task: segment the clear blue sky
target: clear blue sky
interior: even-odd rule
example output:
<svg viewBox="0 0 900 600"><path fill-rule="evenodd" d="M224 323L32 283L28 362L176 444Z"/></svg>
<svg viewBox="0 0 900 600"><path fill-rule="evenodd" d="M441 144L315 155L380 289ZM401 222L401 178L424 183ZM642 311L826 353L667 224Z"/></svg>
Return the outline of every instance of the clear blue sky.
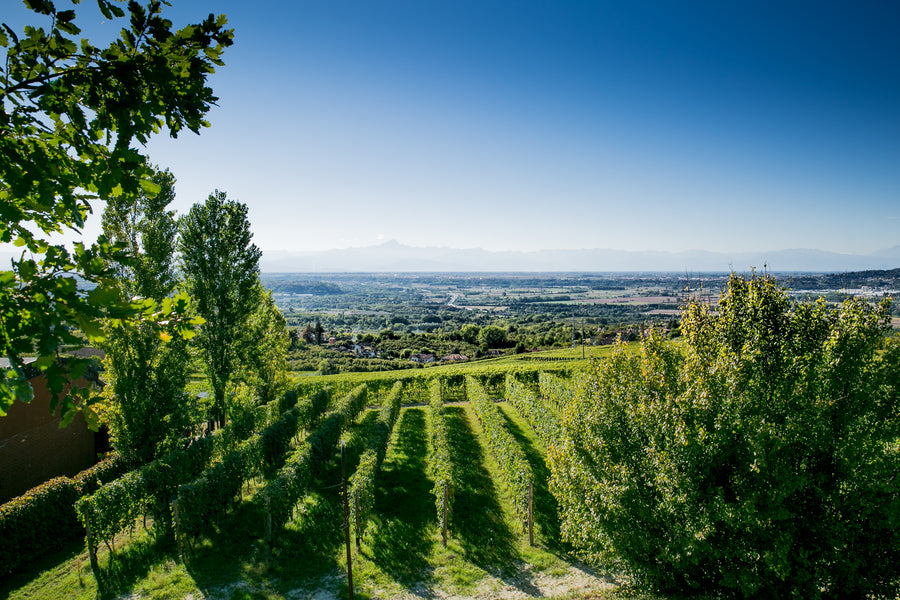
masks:
<svg viewBox="0 0 900 600"><path fill-rule="evenodd" d="M423 0L269 1L180 1L168 12L177 26L214 12L227 14L236 39L211 83L220 100L203 135L154 140L148 148L152 160L176 173L179 212L217 188L248 204L256 243L264 250L308 251L373 244L393 238L405 244L513 250L588 248L678 251L692 249L730 252L806 248L861 254L900 244L900 6L895 2L574 2Z"/></svg>

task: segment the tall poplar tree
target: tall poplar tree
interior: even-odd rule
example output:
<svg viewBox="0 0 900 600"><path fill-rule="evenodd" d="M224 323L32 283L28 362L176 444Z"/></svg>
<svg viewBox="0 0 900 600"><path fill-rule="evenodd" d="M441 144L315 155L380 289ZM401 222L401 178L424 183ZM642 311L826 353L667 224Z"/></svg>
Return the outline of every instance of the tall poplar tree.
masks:
<svg viewBox="0 0 900 600"><path fill-rule="evenodd" d="M108 323L106 339L103 344L106 385L102 393L106 399L104 417L109 425L113 444L123 459L134 467L176 448L183 433L192 423L190 403L185 391L190 362L186 338L162 335L158 324L148 319L125 319ZM167 208L174 199L174 176L168 170L154 174L152 181L160 190L155 195L139 194L136 199L114 198L109 201L103 215L103 232L111 240L125 245L131 260L113 265L122 294L128 298L140 297L160 304L175 291L177 280L175 268L175 251L177 228L175 213Z"/></svg>
<svg viewBox="0 0 900 600"><path fill-rule="evenodd" d="M181 267L188 293L194 298L198 313L206 322L201 326L198 343L204 358L206 373L213 390L212 418L221 425L225 419L225 392L234 370L240 363L241 334L250 316L260 299L258 290L260 250L252 241L246 205L234 200L229 200L224 192L216 190L204 203L196 203L180 222L180 238L178 247L181 257Z"/></svg>

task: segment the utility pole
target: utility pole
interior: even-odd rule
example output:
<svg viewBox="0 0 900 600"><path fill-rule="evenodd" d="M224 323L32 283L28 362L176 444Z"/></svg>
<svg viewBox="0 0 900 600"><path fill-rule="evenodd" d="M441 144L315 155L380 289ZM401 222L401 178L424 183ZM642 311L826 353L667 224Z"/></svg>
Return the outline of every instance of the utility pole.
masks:
<svg viewBox="0 0 900 600"><path fill-rule="evenodd" d="M575 346L575 314L573 311L572 316L572 348L576 347Z"/></svg>

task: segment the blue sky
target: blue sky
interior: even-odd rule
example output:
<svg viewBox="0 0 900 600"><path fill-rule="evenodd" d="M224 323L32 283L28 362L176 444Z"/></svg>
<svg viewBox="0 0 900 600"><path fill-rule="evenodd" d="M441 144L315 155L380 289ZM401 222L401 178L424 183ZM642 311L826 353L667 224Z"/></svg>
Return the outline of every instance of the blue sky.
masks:
<svg viewBox="0 0 900 600"><path fill-rule="evenodd" d="M217 188L248 204L256 243L264 250L310 251L374 244L394 238L404 244L511 250L586 248L681 251L691 249L731 252L808 248L863 254L900 244L900 5L892 2L480 2L429 0L179 2L168 12L177 26L214 12L227 14L236 38L212 84L220 100L203 134L153 140L147 149L152 159L176 173L179 212Z"/></svg>

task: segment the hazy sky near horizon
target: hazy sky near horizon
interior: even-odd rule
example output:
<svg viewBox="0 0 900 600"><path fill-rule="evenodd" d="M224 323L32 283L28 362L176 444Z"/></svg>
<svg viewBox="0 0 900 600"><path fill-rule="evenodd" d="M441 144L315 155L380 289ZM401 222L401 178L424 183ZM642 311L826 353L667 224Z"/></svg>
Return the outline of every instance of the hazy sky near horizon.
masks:
<svg viewBox="0 0 900 600"><path fill-rule="evenodd" d="M256 242L263 250L311 251L375 244L392 239L408 245L509 250L584 248L680 251L690 249L731 252L807 248L862 254L900 244L900 4L892 2L573 2L429 0L189 1L167 10L177 27L212 12L225 13L235 31L235 45L224 53L225 66L210 80L220 103L208 116L212 126L198 135L154 139L146 149L153 161L174 171L179 213L217 188L247 204ZM86 34L101 26L82 20Z"/></svg>

